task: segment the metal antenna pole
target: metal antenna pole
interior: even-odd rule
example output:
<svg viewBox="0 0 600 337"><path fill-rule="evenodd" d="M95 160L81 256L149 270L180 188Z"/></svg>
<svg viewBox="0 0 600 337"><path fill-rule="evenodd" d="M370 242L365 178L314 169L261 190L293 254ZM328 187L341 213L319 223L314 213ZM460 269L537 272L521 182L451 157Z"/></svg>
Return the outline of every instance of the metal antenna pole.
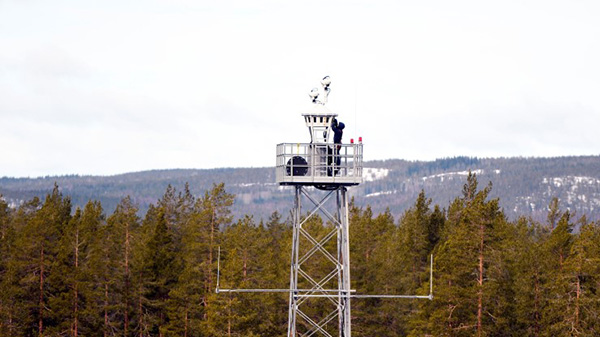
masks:
<svg viewBox="0 0 600 337"><path fill-rule="evenodd" d="M430 257L430 288L429 299L432 300L433 298L433 254L431 254Z"/></svg>
<svg viewBox="0 0 600 337"><path fill-rule="evenodd" d="M216 291L214 291L218 294L219 293L220 277L220 258L221 248L219 245L218 250L218 252L217 265L218 266L217 273Z"/></svg>

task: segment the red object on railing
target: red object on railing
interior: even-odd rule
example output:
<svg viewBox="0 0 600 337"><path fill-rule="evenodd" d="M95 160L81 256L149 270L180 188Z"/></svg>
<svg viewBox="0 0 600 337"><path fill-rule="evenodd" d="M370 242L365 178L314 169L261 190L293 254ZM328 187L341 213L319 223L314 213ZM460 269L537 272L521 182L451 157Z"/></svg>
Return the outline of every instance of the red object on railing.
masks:
<svg viewBox="0 0 600 337"><path fill-rule="evenodd" d="M359 137L359 143L362 143L362 137Z"/></svg>
<svg viewBox="0 0 600 337"><path fill-rule="evenodd" d="M354 140L352 137L350 140L351 145L352 144L354 144Z"/></svg>

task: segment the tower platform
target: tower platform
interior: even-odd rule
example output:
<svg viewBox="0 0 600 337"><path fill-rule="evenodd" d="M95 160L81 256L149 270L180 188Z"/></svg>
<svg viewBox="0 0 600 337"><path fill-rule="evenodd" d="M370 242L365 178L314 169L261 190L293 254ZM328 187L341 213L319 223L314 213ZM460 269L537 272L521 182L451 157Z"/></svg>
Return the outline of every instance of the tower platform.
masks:
<svg viewBox="0 0 600 337"><path fill-rule="evenodd" d="M352 186L362 183L363 161L363 144L301 143L282 143L277 145L276 168L276 182L282 185L308 185L312 186L325 185L330 187L341 186Z"/></svg>

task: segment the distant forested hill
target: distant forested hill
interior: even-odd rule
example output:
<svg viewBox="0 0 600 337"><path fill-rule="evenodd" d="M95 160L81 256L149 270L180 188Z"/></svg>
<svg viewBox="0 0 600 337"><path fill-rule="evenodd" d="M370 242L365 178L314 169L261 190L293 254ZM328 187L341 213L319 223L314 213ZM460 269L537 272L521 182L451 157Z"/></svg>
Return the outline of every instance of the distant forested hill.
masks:
<svg viewBox="0 0 600 337"><path fill-rule="evenodd" d="M500 204L509 218L514 219L520 216L531 216L538 221L545 218L549 204L553 197L558 197L561 207L575 212L576 216L586 215L590 221L600 219L600 156L580 156L574 157L540 158L481 158L459 157L425 161L390 160L365 162L364 183L349 190L359 208L370 204L375 214L382 213L387 207L396 219L413 204L421 190L437 204L446 209L465 183L468 171L475 172L482 187L490 181L493 186L490 197L500 199ZM235 218L251 214L256 220L267 219L275 210L287 217L292 206L293 190L275 185L275 171L273 167L261 168L231 168L200 170L190 169L156 170L110 176L61 176L37 178L0 178L0 192L9 205L15 206L36 196L42 197L51 192L56 183L64 194L71 197L73 205L82 207L90 200L99 200L107 213L112 213L121 199L129 195L143 213L164 194L169 184L179 191L183 191L186 183L193 195L201 196L214 185L224 181L227 192L235 195L235 203L232 208Z"/></svg>

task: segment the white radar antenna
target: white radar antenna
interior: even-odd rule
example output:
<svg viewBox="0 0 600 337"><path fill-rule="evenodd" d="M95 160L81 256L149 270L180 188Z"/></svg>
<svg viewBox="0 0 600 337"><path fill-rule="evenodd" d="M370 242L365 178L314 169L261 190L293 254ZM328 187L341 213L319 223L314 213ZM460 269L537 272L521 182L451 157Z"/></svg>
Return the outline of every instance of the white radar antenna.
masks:
<svg viewBox="0 0 600 337"><path fill-rule="evenodd" d="M321 93L320 93L318 88L313 88L309 93L309 97L311 98L312 102L312 103L324 105L328 102L328 97L330 93L331 90L330 86L331 82L330 76L325 76L321 81L321 82L323 89L322 96L322 100L317 99Z"/></svg>

